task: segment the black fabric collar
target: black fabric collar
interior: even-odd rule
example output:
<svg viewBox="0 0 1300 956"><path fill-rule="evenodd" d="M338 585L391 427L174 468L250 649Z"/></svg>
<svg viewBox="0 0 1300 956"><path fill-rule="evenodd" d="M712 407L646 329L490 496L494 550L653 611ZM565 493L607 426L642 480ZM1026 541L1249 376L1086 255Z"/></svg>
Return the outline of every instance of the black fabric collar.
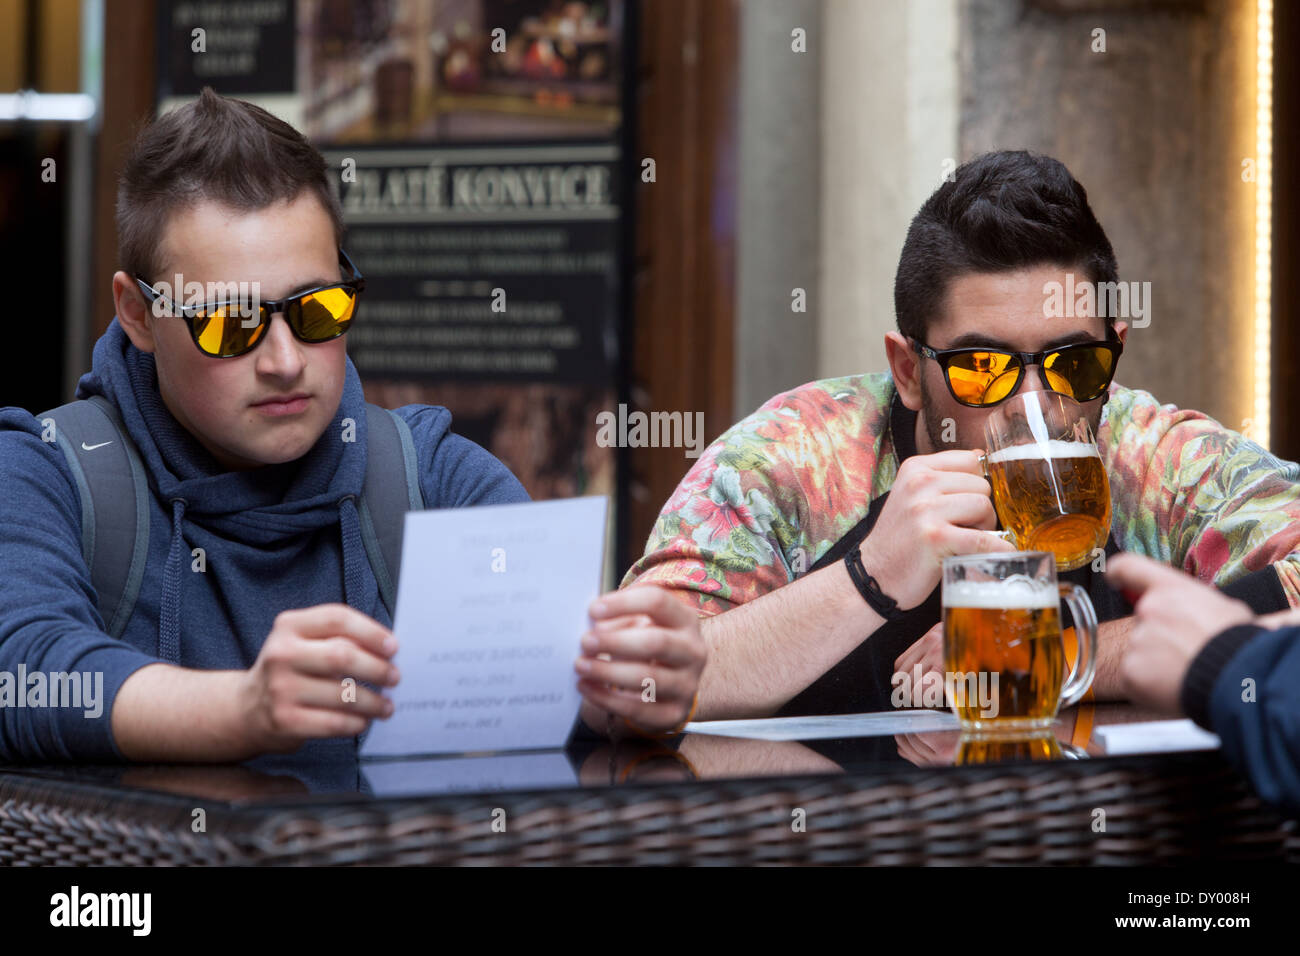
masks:
<svg viewBox="0 0 1300 956"><path fill-rule="evenodd" d="M918 413L907 408L903 403L895 384L889 415L889 423L895 454L899 464L917 453L915 438Z"/></svg>

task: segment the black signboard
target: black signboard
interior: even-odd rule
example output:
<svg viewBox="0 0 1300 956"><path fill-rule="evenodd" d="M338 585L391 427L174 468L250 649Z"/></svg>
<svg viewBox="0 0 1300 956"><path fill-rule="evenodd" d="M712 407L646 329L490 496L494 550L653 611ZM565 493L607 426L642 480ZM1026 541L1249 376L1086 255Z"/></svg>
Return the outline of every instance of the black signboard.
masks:
<svg viewBox="0 0 1300 956"><path fill-rule="evenodd" d="M484 378L557 383L608 384L616 362L619 222L617 147L611 143L526 145L437 148L354 148L324 152L335 172L348 233L347 250L368 280L363 319L350 334L349 354L362 374L438 380Z"/></svg>
<svg viewBox="0 0 1300 956"><path fill-rule="evenodd" d="M159 4L158 55L158 88L160 101L172 96L197 95L205 85L225 94L294 92L295 84L296 3L292 0L186 0Z"/></svg>

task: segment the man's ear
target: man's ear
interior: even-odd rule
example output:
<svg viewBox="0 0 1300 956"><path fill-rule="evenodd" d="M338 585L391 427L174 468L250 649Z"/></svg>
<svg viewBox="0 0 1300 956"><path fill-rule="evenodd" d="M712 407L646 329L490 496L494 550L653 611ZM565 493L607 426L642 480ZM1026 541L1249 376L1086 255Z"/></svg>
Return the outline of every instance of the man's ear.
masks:
<svg viewBox="0 0 1300 956"><path fill-rule="evenodd" d="M1122 344L1126 344L1126 338L1129 327L1127 321L1119 320L1114 325L1114 329L1121 343Z"/></svg>
<svg viewBox="0 0 1300 956"><path fill-rule="evenodd" d="M885 337L885 348L893 380L903 404L911 411L919 411L922 407L920 379L922 357L912 349L907 339L898 332L888 332Z"/></svg>
<svg viewBox="0 0 1300 956"><path fill-rule="evenodd" d="M113 292L116 314L123 329L131 341L140 351L152 353L155 349L153 333L149 321L151 317L149 306L137 285L124 271L117 271L113 277Z"/></svg>

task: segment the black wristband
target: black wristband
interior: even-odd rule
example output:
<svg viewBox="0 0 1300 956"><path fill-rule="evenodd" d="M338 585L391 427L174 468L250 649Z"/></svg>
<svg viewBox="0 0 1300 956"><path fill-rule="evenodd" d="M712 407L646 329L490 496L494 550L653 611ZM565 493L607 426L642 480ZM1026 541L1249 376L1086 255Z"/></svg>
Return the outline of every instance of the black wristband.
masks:
<svg viewBox="0 0 1300 956"><path fill-rule="evenodd" d="M879 616L888 621L894 621L903 617L905 612L899 609L897 602L883 593L875 579L867 572L861 561L860 545L856 545L846 553L844 561L850 577L863 599Z"/></svg>

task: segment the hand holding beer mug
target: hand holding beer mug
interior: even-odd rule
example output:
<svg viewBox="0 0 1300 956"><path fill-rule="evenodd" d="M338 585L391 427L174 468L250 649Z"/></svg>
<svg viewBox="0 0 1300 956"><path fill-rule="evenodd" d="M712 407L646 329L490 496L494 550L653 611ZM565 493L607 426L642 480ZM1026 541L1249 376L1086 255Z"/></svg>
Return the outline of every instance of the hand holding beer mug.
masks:
<svg viewBox="0 0 1300 956"><path fill-rule="evenodd" d="M1111 507L1109 484L1091 428L1081 406L1063 394L1031 390L1017 396L996 409L986 421L985 432L987 452L981 459L999 520L1017 547L1025 551L1040 550L1054 553L1058 570L1069 571L1087 564L1098 550L1104 550L1110 529Z"/></svg>
<svg viewBox="0 0 1300 956"><path fill-rule="evenodd" d="M1037 551L952 557L943 561L942 603L943 607L945 680L947 695L965 731L1027 731L1051 727L1059 708L1077 703L1089 689L1095 673L1098 634L1095 612L1086 591L1078 585L1058 584L1054 556ZM1059 609L1062 598L1067 602L1074 621L1079 651L1074 671L1064 682L1065 656Z"/></svg>

